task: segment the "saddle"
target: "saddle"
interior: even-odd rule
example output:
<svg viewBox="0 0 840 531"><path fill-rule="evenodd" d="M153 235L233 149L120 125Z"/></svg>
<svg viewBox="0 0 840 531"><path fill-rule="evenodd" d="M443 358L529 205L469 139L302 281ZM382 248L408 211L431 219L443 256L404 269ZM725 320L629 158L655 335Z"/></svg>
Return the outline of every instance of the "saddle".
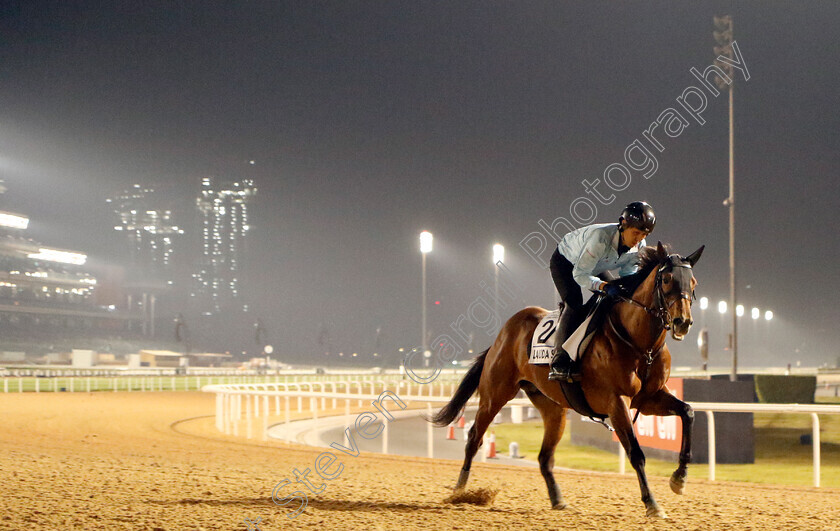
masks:
<svg viewBox="0 0 840 531"><path fill-rule="evenodd" d="M580 366L587 348L595 334L604 323L609 311L615 303L615 300L602 294L591 297L584 307L586 311L586 317L583 322L588 324L584 330L579 324L577 329L563 345L564 348L575 348L577 354L575 364ZM565 381L558 381L562 391L569 405L578 413L594 420L603 422L607 415L595 413L585 398L580 381L569 382Z"/></svg>

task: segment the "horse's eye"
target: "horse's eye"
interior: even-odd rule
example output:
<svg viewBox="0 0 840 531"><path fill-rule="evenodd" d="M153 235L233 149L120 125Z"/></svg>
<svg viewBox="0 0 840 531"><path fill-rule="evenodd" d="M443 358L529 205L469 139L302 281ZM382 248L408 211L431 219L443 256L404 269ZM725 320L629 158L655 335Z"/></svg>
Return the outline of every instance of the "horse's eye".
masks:
<svg viewBox="0 0 840 531"><path fill-rule="evenodd" d="M673 277L672 273L667 273L663 275L663 282L665 283L669 283L672 281Z"/></svg>

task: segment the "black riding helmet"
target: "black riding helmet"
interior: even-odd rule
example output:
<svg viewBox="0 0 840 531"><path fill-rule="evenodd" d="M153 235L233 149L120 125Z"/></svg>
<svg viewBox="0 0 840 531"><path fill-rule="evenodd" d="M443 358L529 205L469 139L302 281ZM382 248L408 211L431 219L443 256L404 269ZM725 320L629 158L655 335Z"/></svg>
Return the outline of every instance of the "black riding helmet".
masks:
<svg viewBox="0 0 840 531"><path fill-rule="evenodd" d="M624 208L619 219L619 223L622 219L626 221L626 226L635 228L651 233L655 227L656 217L653 209L648 203L641 201L636 201L629 204Z"/></svg>

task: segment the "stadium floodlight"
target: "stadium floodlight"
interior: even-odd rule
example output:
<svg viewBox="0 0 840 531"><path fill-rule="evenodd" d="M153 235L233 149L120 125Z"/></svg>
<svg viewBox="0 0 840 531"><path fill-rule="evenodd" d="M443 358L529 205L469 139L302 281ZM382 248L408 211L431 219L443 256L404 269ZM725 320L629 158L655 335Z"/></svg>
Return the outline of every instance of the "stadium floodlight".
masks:
<svg viewBox="0 0 840 531"><path fill-rule="evenodd" d="M772 311L768 310L767 310L764 315L766 321L768 321L772 320L774 315Z"/></svg>
<svg viewBox="0 0 840 531"><path fill-rule="evenodd" d="M720 301L718 304L718 309L719 313L724 314L727 312L727 302L725 301Z"/></svg>
<svg viewBox="0 0 840 531"><path fill-rule="evenodd" d="M704 297L706 296L700 298L700 308L701 310L705 310L707 309L709 305L709 301L708 297Z"/></svg>
<svg viewBox="0 0 840 531"><path fill-rule="evenodd" d="M760 317L760 311L758 308L754 307L753 307L751 311L751 315L752 319L756 320L757 319Z"/></svg>
<svg viewBox="0 0 840 531"><path fill-rule="evenodd" d="M427 231L423 231L420 235L420 251L425 254L432 251L433 243L433 234Z"/></svg>
<svg viewBox="0 0 840 531"><path fill-rule="evenodd" d="M739 317L743 316L745 312L745 309L743 305L739 304L736 307L736 315Z"/></svg>
<svg viewBox="0 0 840 531"><path fill-rule="evenodd" d="M427 322L426 301L427 297L426 288L426 255L432 251L433 243L433 235L428 231L421 231L420 236L421 266L421 342L424 352L427 350L427 341L426 334ZM428 366L428 360L426 360L426 366Z"/></svg>
<svg viewBox="0 0 840 531"><path fill-rule="evenodd" d="M39 248L39 253L31 253L27 255L28 258L38 260L42 260L77 265L82 265L85 263L87 258L85 254L46 248Z"/></svg>
<svg viewBox="0 0 840 531"><path fill-rule="evenodd" d="M493 264L496 264L500 262L504 262L505 249L503 245L499 244L494 244L492 250L493 248Z"/></svg>
<svg viewBox="0 0 840 531"><path fill-rule="evenodd" d="M27 217L7 212L0 211L0 226L9 228L25 230L28 226L29 220Z"/></svg>

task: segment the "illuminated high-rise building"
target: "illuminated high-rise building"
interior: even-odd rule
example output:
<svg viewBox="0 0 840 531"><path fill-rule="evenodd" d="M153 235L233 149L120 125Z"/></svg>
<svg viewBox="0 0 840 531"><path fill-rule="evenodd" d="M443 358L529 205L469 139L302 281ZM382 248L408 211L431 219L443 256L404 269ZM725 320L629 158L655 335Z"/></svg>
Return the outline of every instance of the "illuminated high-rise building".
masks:
<svg viewBox="0 0 840 531"><path fill-rule="evenodd" d="M244 179L233 181L217 181L211 177L204 177L202 181L200 194L196 201L200 219L201 231L200 259L197 270L193 275L194 282L191 297L204 315L218 314L225 310L249 311L242 292L242 277L249 233L251 229L251 215L250 208L257 190L252 179Z"/></svg>
<svg viewBox="0 0 840 531"><path fill-rule="evenodd" d="M148 279L156 279L173 285L176 275L173 266L173 255L184 230L174 223L172 211L169 207L169 194L164 194L152 187L135 184L132 187L107 200L116 216L115 230L124 233L130 244L132 266L137 274Z"/></svg>

